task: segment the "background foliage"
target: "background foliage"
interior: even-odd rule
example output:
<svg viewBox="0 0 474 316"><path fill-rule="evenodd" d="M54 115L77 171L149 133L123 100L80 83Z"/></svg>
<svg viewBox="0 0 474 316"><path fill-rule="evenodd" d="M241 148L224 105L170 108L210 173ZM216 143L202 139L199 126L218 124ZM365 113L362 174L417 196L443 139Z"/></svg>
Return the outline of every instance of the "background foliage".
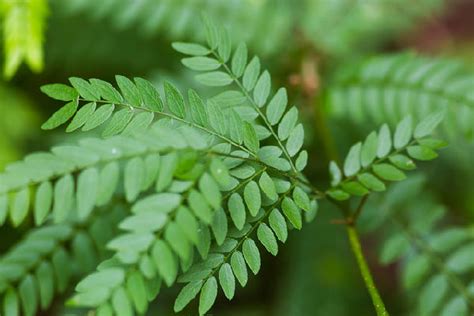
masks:
<svg viewBox="0 0 474 316"><path fill-rule="evenodd" d="M89 122L85 132L39 131L41 122L58 109L58 104L40 92L42 84L57 82L68 84L68 77L99 78L112 83L120 90L127 82L125 78L144 77L154 84L166 104L167 82L171 82L187 98L186 90L194 87L202 98L235 105L235 110L249 118L255 116L236 95L218 95L224 90L212 86L216 78L200 78L211 87L204 87L195 80L196 70L209 70L172 49L171 42L193 41L205 43L205 29L199 18L202 10L229 29L233 52L242 40L247 44L250 62L252 55L260 56L261 70L270 69L273 95L281 85L287 88L288 107L297 106L305 132L305 145L309 156L305 174L319 188L334 180L328 174L328 162L358 149L351 144L370 142L368 135L386 122L393 133L400 121L410 115L415 122L441 109L446 115L437 136L450 142L434 162L418 164L417 172L407 171L408 179L390 187L385 194L372 193L360 218L359 227L364 233L364 249L387 308L393 315L454 315L463 312L462 296L474 291L472 282L474 198L473 137L474 108L473 23L464 13L474 9L470 1L425 0L416 2L395 0L380 1L318 0L291 1L247 0L218 1L124 0L2 0L3 56L4 81L0 84L0 164L2 168L29 152L100 135L93 127L101 122ZM371 314L373 309L348 247L343 226L336 224L339 214L330 203L319 205L318 217L299 231L290 231L285 244L259 246L261 265L259 275L249 277L244 289L237 284L234 299L230 303L221 290L212 312L219 315L338 315ZM112 211L99 208L87 225L70 222L30 230L34 225L43 222L46 213L5 222L0 231L1 261L14 257L14 245L20 240L20 248L33 249L29 259L48 258L35 268L35 277L41 280L57 266L64 266L63 275L77 283L83 276L82 267L90 272L100 260L107 258L106 244L128 211L123 209L123 201L113 201ZM54 298L41 296L37 304L46 307L45 315L63 314L86 315L86 309L62 305L71 296L74 287L63 277L55 287L62 294ZM149 314L173 314L174 300L180 291L180 286L162 290L159 299L150 303ZM243 180L259 176L263 172L254 166L254 171L240 170L234 172ZM192 161L210 169L209 162L182 155L182 170ZM55 247L36 243L39 236L55 236ZM138 193L131 182L125 192L127 201L136 200ZM25 278L19 283L21 295L27 295L31 279ZM340 191L356 195L361 193L353 182ZM182 314L196 313L199 303L193 301ZM400 168L408 161L398 157L388 162ZM347 174L358 168L340 163L339 167ZM137 162L131 159L127 168L138 170ZM85 218L91 206L84 205L82 211ZM122 108L118 106L108 110L115 115ZM99 101L93 96L80 104ZM224 85L226 78L217 78L217 85ZM80 264L63 265L71 258ZM63 148L54 153L59 155L72 148ZM95 144L83 141L81 145L89 148ZM4 300L14 294L2 291ZM208 128L218 133L220 129L210 124ZM333 141L327 141L326 133L333 134ZM243 143L245 147L254 148L255 143ZM170 153L158 152L162 160ZM265 134L261 128L257 136L262 139ZM187 175L186 181L200 181ZM108 233L97 232L98 225ZM120 253L120 244L112 249ZM53 216L63 216L53 209Z"/></svg>

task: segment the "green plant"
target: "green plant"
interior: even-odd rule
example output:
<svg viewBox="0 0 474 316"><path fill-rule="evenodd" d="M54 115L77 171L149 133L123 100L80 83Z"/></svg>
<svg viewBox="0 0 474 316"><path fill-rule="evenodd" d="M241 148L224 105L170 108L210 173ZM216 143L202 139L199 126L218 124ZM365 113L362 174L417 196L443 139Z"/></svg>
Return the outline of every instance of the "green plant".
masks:
<svg viewBox="0 0 474 316"><path fill-rule="evenodd" d="M67 288L70 276L80 280L75 286L75 293L66 305L95 309L97 316L143 314L159 293L162 285L171 286L177 282L185 284L176 298L174 309L178 313L199 295L199 314L205 315L213 306L220 288L229 300L234 297L237 283L246 286L250 272L257 275L261 266L261 249L277 256L280 242L284 243L291 229L301 230L304 221L309 222L317 215L319 203L328 202L341 209L352 250L378 315L388 315L363 254L356 225L370 194L386 190L388 183L405 180L407 171L417 168L414 161L433 160L445 143L436 137L435 127L443 120L446 109L433 111L418 121L407 115L391 129L385 124L351 147L342 164L333 156L329 166L331 182L326 189L318 188L302 173L309 161L308 151L304 150L304 130L297 107L289 107L286 88L280 88L272 95L271 74L262 68L258 57L249 58L245 43L239 43L234 51L228 31L205 18L207 45L178 42L173 44L174 49L186 55L181 62L188 68L197 71L196 80L205 85L223 89L205 102L194 90L187 91L186 98L172 83L164 82L162 95L147 79L116 76L116 86L102 80L70 77L70 84L49 84L40 89L50 97L67 103L42 124L45 130L54 129L68 122L66 132L101 130L101 137L88 137L73 145L55 146L50 151L30 154L21 161L9 165L0 177L0 221L3 225L8 218L15 228L30 220L37 226L45 225L32 233L0 259L0 291L5 315L34 315L38 309L47 309L54 296ZM456 298L455 310L466 315L473 295L467 290ZM462 273L467 271L472 254L466 250L461 257ZM416 270L411 274L421 278L426 271ZM423 300L428 302L436 293L430 292Z"/></svg>

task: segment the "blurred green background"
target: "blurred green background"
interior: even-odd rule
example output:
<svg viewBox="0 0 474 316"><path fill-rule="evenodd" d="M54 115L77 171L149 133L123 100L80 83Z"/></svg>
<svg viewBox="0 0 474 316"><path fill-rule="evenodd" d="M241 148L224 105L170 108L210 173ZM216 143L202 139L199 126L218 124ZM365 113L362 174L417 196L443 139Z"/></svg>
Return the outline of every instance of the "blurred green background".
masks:
<svg viewBox="0 0 474 316"><path fill-rule="evenodd" d="M53 82L65 82L72 76L110 80L117 74L145 77L157 83L169 80L181 87L195 87L206 96L214 92L197 86L189 72L180 65L180 58L170 47L171 41L202 40L203 30L199 16L202 11L229 27L234 41L246 40L252 53L261 56L263 64L272 72L274 84L288 86L291 102L299 106L307 128L307 142L311 155L306 172L314 183L327 183L327 158L313 129L314 97L336 73L366 56L410 49L429 55L454 57L463 60L474 71L474 0L436 0L175 0L31 0L32 6L14 8L16 1L2 0L3 56L5 77L0 83L0 168L32 151L48 148L51 144L72 140L80 135L40 131L40 124L60 105L40 93L39 86ZM217 315L373 315L373 309L348 246L343 226L331 223L339 214L328 205L323 204L316 220L297 233L293 233L277 257L264 256L262 273L250 280L246 288L238 291L232 303L221 296L213 312ZM471 222L474 217L474 195L472 191L474 175L472 145L459 140L436 162L425 170L430 183L429 189L436 198L447 205L448 221L455 223ZM368 259L388 308L394 314L403 314L406 309L406 295L400 290L397 264L382 267L377 263L378 240L383 233L371 231L371 219L362 220L363 229L368 232L363 241ZM341 153L375 126L347 126L345 121L331 120L331 127ZM149 315L172 315L172 303L179 289L173 288L163 292L150 310ZM15 231L8 227L0 231L0 251L5 251L26 229ZM446 190L445 178L456 178ZM68 315L80 315L82 311L63 312ZM189 316L196 307L192 307L183 313ZM21 9L42 11L35 15ZM376 211L367 213L377 216Z"/></svg>

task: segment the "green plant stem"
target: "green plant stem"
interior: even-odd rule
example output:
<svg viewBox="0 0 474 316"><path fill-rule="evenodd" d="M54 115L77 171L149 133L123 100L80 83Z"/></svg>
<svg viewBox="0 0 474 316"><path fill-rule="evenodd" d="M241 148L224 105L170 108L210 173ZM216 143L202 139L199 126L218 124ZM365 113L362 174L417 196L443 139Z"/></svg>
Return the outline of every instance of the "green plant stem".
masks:
<svg viewBox="0 0 474 316"><path fill-rule="evenodd" d="M371 298L377 314L379 316L387 316L389 315L385 307L374 281L362 251L358 233L353 225L347 225L346 227L351 248L354 254L362 276L367 289Z"/></svg>
<svg viewBox="0 0 474 316"><path fill-rule="evenodd" d="M355 223L362 210L367 199L367 195L361 201L358 207L354 213L351 212L347 203L342 205L331 199L327 199L331 202L335 203L337 207L341 210L345 217L346 228L352 251L355 255L358 266L365 284L373 303L375 309L378 316L387 316L389 315L385 308L384 304L373 279L362 250L358 234L355 227ZM340 158L332 136L327 125L325 114L321 106L320 102L315 102L315 115L316 129L319 135L326 153L327 158L336 162L340 162Z"/></svg>

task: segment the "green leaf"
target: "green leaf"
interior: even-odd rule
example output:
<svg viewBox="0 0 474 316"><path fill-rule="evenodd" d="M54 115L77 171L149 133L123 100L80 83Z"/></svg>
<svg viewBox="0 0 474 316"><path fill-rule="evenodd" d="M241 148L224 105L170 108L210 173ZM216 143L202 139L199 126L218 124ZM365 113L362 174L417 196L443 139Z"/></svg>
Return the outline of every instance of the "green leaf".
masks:
<svg viewBox="0 0 474 316"><path fill-rule="evenodd" d="M149 112L142 112L137 115L131 120L123 131L122 133L125 135L131 135L138 132L144 132L151 123L153 121L154 115L153 113Z"/></svg>
<svg viewBox="0 0 474 316"><path fill-rule="evenodd" d="M174 306L174 312L179 312L182 310L194 299L201 289L203 285L203 281L201 280L197 280L199 281L194 281L189 283L185 286L182 289L178 295L175 301Z"/></svg>
<svg viewBox="0 0 474 316"><path fill-rule="evenodd" d="M62 107L51 116L46 122L42 124L41 128L44 130L50 130L55 128L65 123L66 122L73 116L77 109L78 105L76 101L73 101L68 103Z"/></svg>
<svg viewBox="0 0 474 316"><path fill-rule="evenodd" d="M411 289L418 285L424 278L429 272L431 267L430 259L425 255L418 255L409 261L405 266L404 272L402 276L404 285L407 289Z"/></svg>
<svg viewBox="0 0 474 316"><path fill-rule="evenodd" d="M247 47L245 43L241 42L238 46L234 53L231 63L231 66L232 72L236 78L239 78L243 73L245 69L245 67L247 63Z"/></svg>
<svg viewBox="0 0 474 316"><path fill-rule="evenodd" d="M153 213L157 213L168 214L179 206L181 202L181 195L174 193L155 193L139 200L135 204L132 208L132 212L136 214L149 212Z"/></svg>
<svg viewBox="0 0 474 316"><path fill-rule="evenodd" d="M419 311L420 315L431 315L435 313L439 308L440 303L442 302L444 297L447 293L449 286L448 281L445 275L437 275L429 280L427 284L423 288L420 293L419 304Z"/></svg>
<svg viewBox="0 0 474 316"><path fill-rule="evenodd" d="M255 243L252 239L246 239L243 243L242 249L245 260L247 263L249 267L254 274L257 274L260 269L261 263L260 254L258 249Z"/></svg>
<svg viewBox="0 0 474 316"><path fill-rule="evenodd" d="M360 170L361 166L360 158L361 154L360 153L362 144L359 142L351 147L347 156L344 162L344 173L346 177L349 177L354 175Z"/></svg>
<svg viewBox="0 0 474 316"><path fill-rule="evenodd" d="M224 263L219 270L219 281L222 288L226 297L230 300L233 298L235 291L235 282L234 273L233 275L232 269L229 263Z"/></svg>
<svg viewBox="0 0 474 316"><path fill-rule="evenodd" d="M258 140L256 132L252 124L248 123L249 122L244 122L243 131L243 140L246 147L251 151L255 153L258 151L259 147L259 140Z"/></svg>
<svg viewBox="0 0 474 316"><path fill-rule="evenodd" d="M201 290L200 298L199 303L199 314L201 315L205 315L213 305L216 299L217 295L217 282L216 277L212 276L205 282Z"/></svg>
<svg viewBox="0 0 474 316"><path fill-rule="evenodd" d="M153 232L161 229L167 222L167 217L164 213L148 212L143 212L136 215L129 216L122 221L119 226L122 229L134 232Z"/></svg>
<svg viewBox="0 0 474 316"><path fill-rule="evenodd" d="M247 283L248 279L248 275L246 266L244 258L241 252L237 251L232 254L231 259L231 263L232 269L235 275L235 276L243 288Z"/></svg>
<svg viewBox="0 0 474 316"><path fill-rule="evenodd" d="M199 232L198 230L199 228L198 222L188 209L188 208L184 207L180 207L177 212L176 217L176 222L189 240L194 244L198 244Z"/></svg>
<svg viewBox="0 0 474 316"><path fill-rule="evenodd" d="M444 307L440 314L440 316L450 316L452 315L467 316L469 312L468 307L465 301L462 297L455 297L450 300Z"/></svg>
<svg viewBox="0 0 474 316"><path fill-rule="evenodd" d="M83 131L88 131L93 129L99 126L109 119L113 112L115 108L116 107L112 104L108 104L100 106L96 111L95 111L93 115L88 118L82 128Z"/></svg>
<svg viewBox="0 0 474 316"><path fill-rule="evenodd" d="M230 214L232 220L235 226L238 230L242 230L243 227L245 223L246 217L246 213L244 203L241 196L237 193L233 193L230 197L228 201L228 207Z"/></svg>
<svg viewBox="0 0 474 316"><path fill-rule="evenodd" d="M110 162L100 171L99 178L99 184L97 194L97 199L96 204L99 206L106 204L111 198L116 189L118 183L119 177L119 167L117 162Z"/></svg>
<svg viewBox="0 0 474 316"><path fill-rule="evenodd" d="M198 186L201 192L209 204L215 209L220 208L222 196L218 185L216 182L208 173L204 173L199 180Z"/></svg>
<svg viewBox="0 0 474 316"><path fill-rule="evenodd" d="M331 178L331 186L337 186L340 182L342 178L342 173L336 162L332 161L329 164L329 171Z"/></svg>
<svg viewBox="0 0 474 316"><path fill-rule="evenodd" d="M359 183L355 181L351 181L347 182L343 182L341 186L342 189L348 193L352 195L362 196L368 194L369 192L364 186Z"/></svg>
<svg viewBox="0 0 474 316"><path fill-rule="evenodd" d="M394 262L400 258L409 248L410 244L404 235L396 234L387 240L383 245L380 256L380 261L384 264L389 264Z"/></svg>
<svg viewBox="0 0 474 316"><path fill-rule="evenodd" d="M209 229L207 225L205 224L201 224L199 230L199 236L198 243L196 247L197 248L199 253L203 259L207 258L211 243L211 237Z"/></svg>
<svg viewBox="0 0 474 316"><path fill-rule="evenodd" d="M387 164L377 164L372 167L375 174L381 178L381 179L389 181L400 181L405 179L406 177L404 173L398 169L391 165Z"/></svg>
<svg viewBox="0 0 474 316"><path fill-rule="evenodd" d="M213 49L217 48L218 43L219 39L219 29L213 20L209 18L205 13L202 18L205 26L206 32L206 39L211 49ZM220 27L222 27L221 24Z"/></svg>
<svg viewBox="0 0 474 316"><path fill-rule="evenodd" d="M466 273L474 268L474 244L473 243L462 246L458 249L451 255L447 258L446 262L446 266L448 270L458 274L462 273Z"/></svg>
<svg viewBox="0 0 474 316"><path fill-rule="evenodd" d="M251 215L254 216L257 214L260 209L261 205L261 199L260 190L256 182L252 180L245 186L244 191L244 199L247 206Z"/></svg>
<svg viewBox="0 0 474 316"><path fill-rule="evenodd" d="M146 312L148 305L145 281L142 275L138 271L134 271L127 276L126 287L128 295L131 299L136 310L139 314L143 314Z"/></svg>
<svg viewBox="0 0 474 316"><path fill-rule="evenodd" d="M244 72L242 81L244 87L247 91L251 91L254 87L260 72L260 63L259 59L255 55L247 66Z"/></svg>
<svg viewBox="0 0 474 316"><path fill-rule="evenodd" d="M158 179L156 181L156 191L160 192L167 188L171 183L173 179L173 175L175 171L178 164L178 158L176 153L172 152L162 157L161 162L160 171L158 175Z"/></svg>
<svg viewBox="0 0 474 316"><path fill-rule="evenodd" d="M52 267L49 262L45 261L46 262L42 262L36 270L36 277L38 281L38 287L40 300L40 304L42 309L46 309L51 303L53 299L55 294L54 289L54 276Z"/></svg>
<svg viewBox="0 0 474 316"><path fill-rule="evenodd" d="M103 137L107 137L115 135L121 133L125 128L128 124L134 115L134 112L128 108L125 108L114 113L112 117L106 126L102 134Z"/></svg>
<svg viewBox="0 0 474 316"><path fill-rule="evenodd" d="M429 244L433 251L438 252L445 252L449 250L454 248L469 238L470 234L469 230L465 230L464 228L450 228L452 229L447 229L435 235L429 240Z"/></svg>
<svg viewBox="0 0 474 316"><path fill-rule="evenodd" d="M412 136L413 126L413 124L411 116L406 116L397 126L394 135L394 140L393 142L395 149L399 149L407 145L409 142Z"/></svg>
<svg viewBox="0 0 474 316"><path fill-rule="evenodd" d="M147 279L151 279L156 277L156 269L150 256L146 254L143 254L141 258L139 264L140 271Z"/></svg>
<svg viewBox="0 0 474 316"><path fill-rule="evenodd" d="M54 222L58 223L63 221L67 218L68 214L71 209L73 205L74 197L74 180L70 174L64 176L56 182L54 190L54 204L53 208Z"/></svg>
<svg viewBox="0 0 474 316"><path fill-rule="evenodd" d="M295 164L296 170L301 171L305 168L308 163L308 152L305 150L304 150L299 153L298 158L296 158Z"/></svg>
<svg viewBox="0 0 474 316"><path fill-rule="evenodd" d="M267 250L269 252L273 255L276 256L278 252L278 245L275 237L272 231L265 223L261 223L258 228L257 231L257 237Z"/></svg>
<svg viewBox="0 0 474 316"><path fill-rule="evenodd" d="M180 61L184 64L182 65L184 65L192 70L199 71L209 71L218 69L221 65L221 63L217 60L213 58L205 57L191 57L189 58L185 58Z"/></svg>
<svg viewBox="0 0 474 316"><path fill-rule="evenodd" d="M142 102L140 94L137 87L135 85L131 80L126 77L120 75L116 75L115 77L117 84L119 87L122 94L126 101L127 102L131 105L136 107L140 107Z"/></svg>
<svg viewBox="0 0 474 316"><path fill-rule="evenodd" d="M53 187L50 181L45 182L41 183L36 192L34 209L34 213L35 225L39 226L44 222L51 209L53 198Z"/></svg>
<svg viewBox="0 0 474 316"><path fill-rule="evenodd" d="M25 316L31 316L35 315L38 307L38 303L36 283L35 278L31 275L27 275L19 285L19 294L21 301L22 309Z"/></svg>
<svg viewBox="0 0 474 316"><path fill-rule="evenodd" d="M278 123L283 115L288 101L287 92L285 88L280 88L269 103L266 109L267 118L271 125L274 125Z"/></svg>
<svg viewBox="0 0 474 316"><path fill-rule="evenodd" d="M202 84L207 86L211 86L215 87L226 86L233 82L232 76L231 78L229 74L221 71L212 71L214 72L209 72L201 74L195 76L196 80Z"/></svg>
<svg viewBox="0 0 474 316"><path fill-rule="evenodd" d="M65 101L70 101L76 99L79 95L76 91L76 90L69 86L62 84L49 84L41 86L40 90L44 93L51 98L58 100Z"/></svg>
<svg viewBox="0 0 474 316"><path fill-rule="evenodd" d="M123 102L123 99L120 93L109 83L105 81L98 79L90 79L92 86L100 92L101 97L105 100L109 102L115 103L119 103Z"/></svg>
<svg viewBox="0 0 474 316"><path fill-rule="evenodd" d="M115 311L116 314L122 316L132 316L134 315L130 300L129 299L123 287L118 287L114 292L111 299L112 303L112 306Z"/></svg>
<svg viewBox="0 0 474 316"><path fill-rule="evenodd" d="M215 158L216 159L212 159L210 166L210 171L213 177L218 183L221 187L227 187L232 180L232 179L229 174L229 172L227 168L223 162L219 159Z"/></svg>
<svg viewBox="0 0 474 316"><path fill-rule="evenodd" d="M177 51L184 54L188 55L197 56L202 56L207 55L210 53L209 49L201 45L193 43L175 42L173 44L172 42L172 47Z"/></svg>
<svg viewBox="0 0 474 316"><path fill-rule="evenodd" d="M415 159L423 161L426 161L434 159L438 157L438 154L433 150L425 146L409 146L407 149L407 154L408 152L409 156Z"/></svg>
<svg viewBox="0 0 474 316"><path fill-rule="evenodd" d="M163 111L163 102L161 99L160 95L154 86L148 81L142 78L136 77L134 80L142 99L144 106L149 109L153 111L157 111L159 112Z"/></svg>
<svg viewBox="0 0 474 316"><path fill-rule="evenodd" d="M297 121L298 117L298 111L296 107L293 107L284 115L282 120L278 126L278 136L280 140L284 140L288 138L294 127Z"/></svg>
<svg viewBox="0 0 474 316"><path fill-rule="evenodd" d="M236 106L243 105L245 101L246 103L247 98L246 97L241 91L233 90L227 90L218 94L211 98L211 100L215 102L217 104L225 106L226 108L230 108Z"/></svg>
<svg viewBox="0 0 474 316"><path fill-rule="evenodd" d="M135 200L139 193L140 193L145 174L145 168L142 158L136 157L130 160L129 160L125 167L124 174L124 183L125 195L128 202Z"/></svg>
<svg viewBox="0 0 474 316"><path fill-rule="evenodd" d="M378 141L377 133L374 131L368 135L362 146L361 153L361 166L364 168L368 166L373 162L377 155Z"/></svg>
<svg viewBox="0 0 474 316"><path fill-rule="evenodd" d="M414 133L414 138L418 139L426 136L430 135L443 119L445 115L445 111L439 111L429 115L419 123L416 125Z"/></svg>
<svg viewBox="0 0 474 316"><path fill-rule="evenodd" d="M68 126L66 130L66 132L71 132L79 128L84 125L87 120L92 116L96 108L96 103L94 102L90 102L85 105L79 109L71 122Z"/></svg>
<svg viewBox="0 0 474 316"><path fill-rule="evenodd" d="M164 83L164 87L166 102L169 109L172 113L181 118L184 118L186 112L185 111L185 106L184 99L181 93L170 83L166 81Z"/></svg>
<svg viewBox="0 0 474 316"><path fill-rule="evenodd" d="M70 259L68 255L64 249L60 247L54 253L52 257L52 262L54 270L56 281L57 279L57 288L60 293L64 292L69 283L70 275L71 277Z"/></svg>
<svg viewBox="0 0 474 316"><path fill-rule="evenodd" d="M96 312L96 316L113 316L113 311L109 304L103 304L98 307Z"/></svg>
<svg viewBox="0 0 474 316"><path fill-rule="evenodd" d="M310 211L311 209L310 200L307 194L299 187L295 187L293 191L293 199L295 203L297 206L305 211Z"/></svg>
<svg viewBox="0 0 474 316"><path fill-rule="evenodd" d="M223 208L219 209L214 213L213 220L211 227L215 237L217 245L221 245L224 241L226 236L227 236L228 227L227 218L225 213L223 209L221 209Z"/></svg>
<svg viewBox="0 0 474 316"><path fill-rule="evenodd" d="M271 80L270 75L268 71L264 71L258 80L255 86L255 88L253 94L254 100L258 107L262 107L265 104L270 92L271 84Z"/></svg>
<svg viewBox="0 0 474 316"><path fill-rule="evenodd" d="M412 170L416 168L416 166L413 160L404 155L400 154L395 154L397 155L393 155L389 156L389 161L393 164L398 168L404 170Z"/></svg>
<svg viewBox="0 0 474 316"><path fill-rule="evenodd" d="M188 93L188 97L190 105L190 110L193 121L198 124L202 126L208 126L208 121L207 112L204 103L198 94L193 90L189 90Z"/></svg>
<svg viewBox="0 0 474 316"><path fill-rule="evenodd" d="M188 197L188 203L195 214L198 218L207 224L210 224L212 219L212 214L210 206L208 204L202 195L202 194L195 190L191 190Z"/></svg>
<svg viewBox="0 0 474 316"><path fill-rule="evenodd" d="M95 268L97 255L95 250L96 250L90 235L84 231L77 231L72 243L72 249L74 260L77 260L78 269L84 273L87 271L90 271Z"/></svg>
<svg viewBox="0 0 474 316"><path fill-rule="evenodd" d="M419 144L430 148L433 149L440 149L445 147L449 144L448 143L444 141L439 139L429 138L422 138L424 139L419 139L417 140Z"/></svg>
<svg viewBox="0 0 474 316"><path fill-rule="evenodd" d="M159 273L163 278L165 282L168 286L171 286L176 278L177 274L177 263L174 257L170 248L165 242L161 240L157 240L154 245L151 252L152 258Z"/></svg>
<svg viewBox="0 0 474 316"><path fill-rule="evenodd" d="M386 189L385 184L376 177L369 173L362 173L357 176L357 178L364 186L373 191L379 192L387 190Z"/></svg>
<svg viewBox="0 0 474 316"><path fill-rule="evenodd" d="M278 239L282 242L285 242L287 238L288 234L288 230L285 219L278 209L275 209L270 213L269 218L269 222L270 226L273 230Z"/></svg>
<svg viewBox="0 0 474 316"><path fill-rule="evenodd" d="M190 252L191 246L188 241L181 228L176 223L172 222L167 225L164 235L165 239L177 255L184 261L189 259Z"/></svg>
<svg viewBox="0 0 474 316"><path fill-rule="evenodd" d="M300 211L294 202L290 198L286 197L285 197L282 202L282 208L283 212L290 222L296 229L300 230L302 227L302 219Z"/></svg>
<svg viewBox="0 0 474 316"><path fill-rule="evenodd" d="M99 175L96 168L88 168L80 173L77 182L77 207L78 217L81 221L88 217L92 210L95 204L96 200L96 195L98 190L99 180Z"/></svg>
<svg viewBox="0 0 474 316"><path fill-rule="evenodd" d="M274 182L266 172L263 172L260 177L259 179L259 183L260 187L267 197L272 201L276 201L278 197L275 186Z"/></svg>
<svg viewBox="0 0 474 316"><path fill-rule="evenodd" d="M380 129L378 139L377 152L377 156L378 158L382 158L386 156L390 151L392 146L391 135L390 130L387 124L384 124Z"/></svg>
<svg viewBox="0 0 474 316"><path fill-rule="evenodd" d="M76 89L80 96L82 96L85 100L94 101L98 101L100 98L100 94L97 88L93 87L90 83L85 80L81 78L75 77L70 77L69 80L73 87Z"/></svg>
<svg viewBox="0 0 474 316"><path fill-rule="evenodd" d="M221 26L218 42L218 53L224 63L227 62L230 57L232 46L232 45L229 33L226 28L222 27Z"/></svg>
<svg viewBox="0 0 474 316"><path fill-rule="evenodd" d="M14 289L10 288L6 291L3 302L3 312L5 316L18 316L20 315L19 306L19 299Z"/></svg>
<svg viewBox="0 0 474 316"><path fill-rule="evenodd" d="M156 180L157 177L160 170L161 155L157 154L149 154L145 159L145 175L142 188L144 190L148 189Z"/></svg>
<svg viewBox="0 0 474 316"><path fill-rule="evenodd" d="M298 153L302 146L304 141L304 132L303 125L300 123L292 130L288 138L288 140L286 144L286 148L288 152L288 154L292 157Z"/></svg>

